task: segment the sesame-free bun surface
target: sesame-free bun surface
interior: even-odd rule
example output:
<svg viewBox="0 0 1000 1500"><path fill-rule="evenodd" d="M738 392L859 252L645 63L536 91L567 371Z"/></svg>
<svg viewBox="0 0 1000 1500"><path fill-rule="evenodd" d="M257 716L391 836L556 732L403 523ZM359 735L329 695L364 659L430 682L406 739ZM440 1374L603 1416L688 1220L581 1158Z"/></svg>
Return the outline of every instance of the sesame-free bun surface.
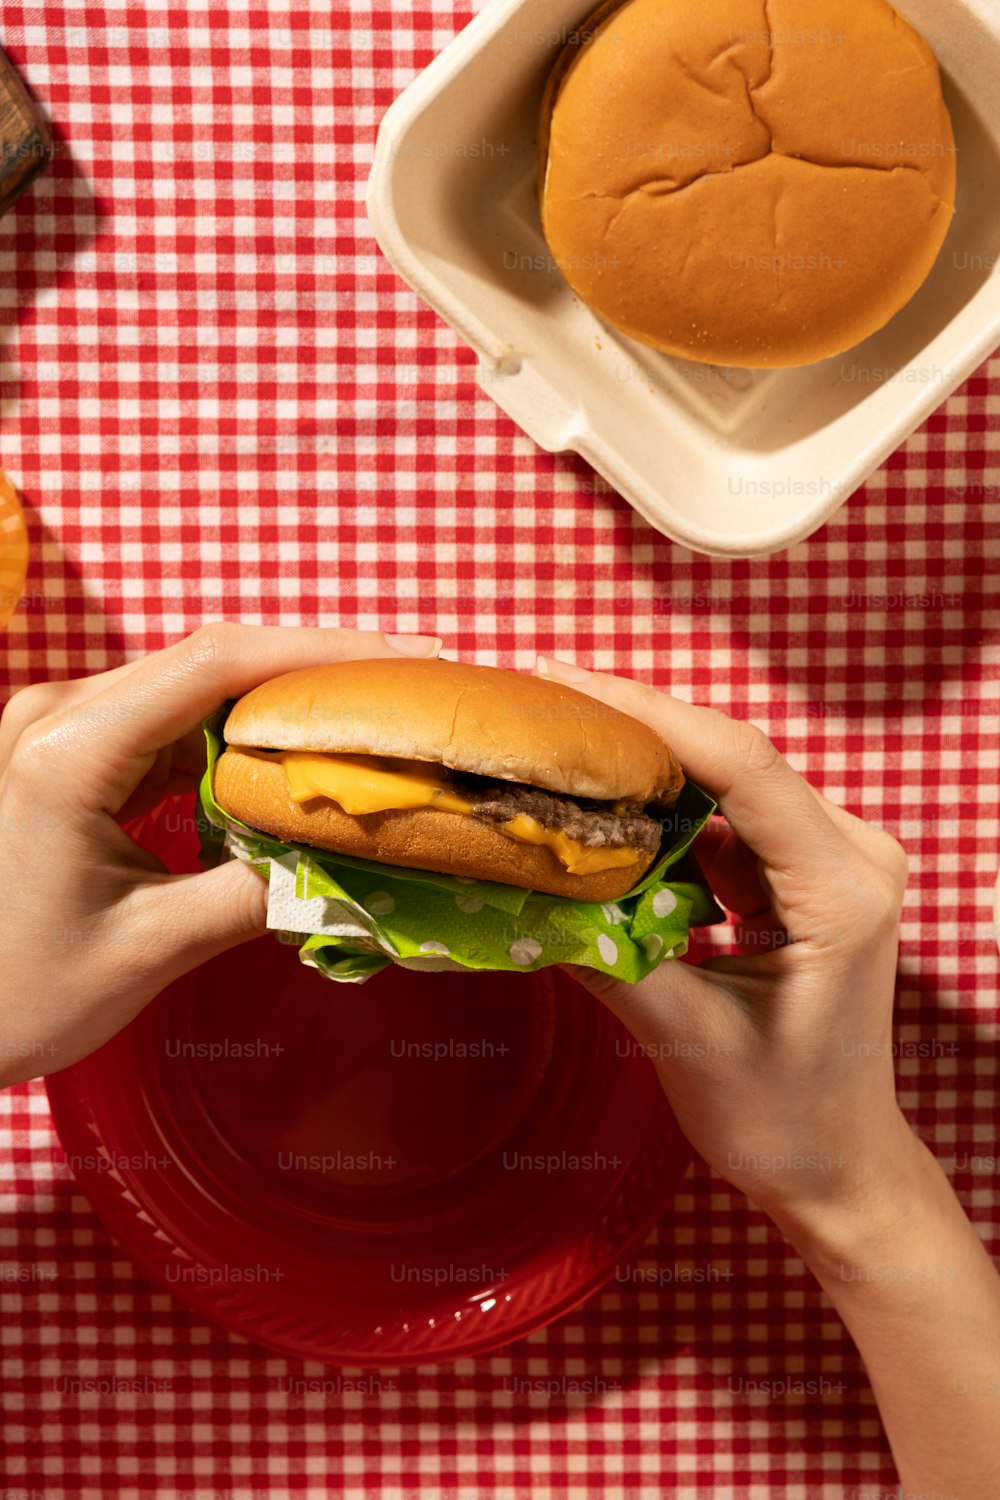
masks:
<svg viewBox="0 0 1000 1500"><path fill-rule="evenodd" d="M957 156L936 60L927 42L884 0L627 0L601 6L556 63L542 107L540 205L544 234L565 278L582 299L609 324L663 352L702 362L758 368L808 364L845 351L883 326L917 293L937 258L954 212Z"/></svg>
<svg viewBox="0 0 1000 1500"><path fill-rule="evenodd" d="M513 671L437 660L381 658L307 668L278 677L246 694L231 710L223 732L228 745L247 748L378 755L440 763L457 771L518 782L583 799L673 804L685 780L674 753L650 727L573 689Z"/></svg>
<svg viewBox="0 0 1000 1500"><path fill-rule="evenodd" d="M547 848L520 843L474 817L422 808L356 816L345 813L335 802L320 797L299 805L291 800L281 762L228 747L216 762L214 792L219 805L232 816L287 843L298 843L392 865L503 883L582 901L612 901L625 894L649 869L657 855L643 851L635 864L586 875L570 875Z"/></svg>

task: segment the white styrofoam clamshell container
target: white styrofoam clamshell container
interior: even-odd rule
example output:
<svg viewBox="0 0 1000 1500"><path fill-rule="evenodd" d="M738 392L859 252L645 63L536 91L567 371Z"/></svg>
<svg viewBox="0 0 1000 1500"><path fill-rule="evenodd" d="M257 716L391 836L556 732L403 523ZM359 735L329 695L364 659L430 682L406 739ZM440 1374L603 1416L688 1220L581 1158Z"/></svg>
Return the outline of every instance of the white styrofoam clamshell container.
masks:
<svg viewBox="0 0 1000 1500"><path fill-rule="evenodd" d="M368 211L378 242L397 272L477 351L479 384L530 437L549 452L576 450L661 533L697 551L719 557L763 557L814 532L961 382L1000 345L1000 9L995 0L901 0L897 7L928 39L940 60L958 147L958 210L937 264L919 294L883 330L842 356L796 370L753 371L705 366L660 355L605 326L571 291L549 256L536 207L537 120L544 83L562 44L595 8L579 0L492 0L395 102L382 120L368 192Z"/></svg>

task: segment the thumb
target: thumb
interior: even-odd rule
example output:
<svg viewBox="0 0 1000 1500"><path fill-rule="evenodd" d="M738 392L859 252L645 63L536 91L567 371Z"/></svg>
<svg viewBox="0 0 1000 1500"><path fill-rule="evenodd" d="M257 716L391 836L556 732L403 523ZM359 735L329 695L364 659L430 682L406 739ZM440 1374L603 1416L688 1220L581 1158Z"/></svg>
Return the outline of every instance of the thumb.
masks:
<svg viewBox="0 0 1000 1500"><path fill-rule="evenodd" d="M628 1007L628 997L625 992L635 987L627 985L609 974L585 966L567 963L558 966L561 971L602 1002L615 1014L621 1018L621 1010Z"/></svg>
<svg viewBox="0 0 1000 1500"><path fill-rule="evenodd" d="M672 1041L693 1041L706 1031L707 1014L714 1008L711 988L696 968L676 960L665 960L652 974L634 984L625 983L606 973L582 966L565 964L560 968L605 1005L622 1023L637 1040L644 1044Z"/></svg>
<svg viewBox="0 0 1000 1500"><path fill-rule="evenodd" d="M171 876L150 881L134 893L137 919L143 924L143 966L157 990L214 957L265 932L268 894L268 882L243 861L231 860L203 873Z"/></svg>

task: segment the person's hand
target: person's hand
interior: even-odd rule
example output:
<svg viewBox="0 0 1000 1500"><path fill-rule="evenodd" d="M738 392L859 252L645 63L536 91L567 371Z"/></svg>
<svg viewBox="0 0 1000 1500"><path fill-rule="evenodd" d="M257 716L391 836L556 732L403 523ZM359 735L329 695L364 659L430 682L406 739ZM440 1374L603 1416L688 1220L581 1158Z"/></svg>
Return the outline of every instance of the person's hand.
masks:
<svg viewBox="0 0 1000 1500"><path fill-rule="evenodd" d="M665 696L641 684L541 659L538 673L567 683L651 725L673 747L687 775L716 798L729 828L713 822L693 849L721 904L737 916L735 953L702 963L665 962L639 985L626 985L587 969L573 974L619 1016L653 1059L680 1126L707 1163L774 1216L830 1198L862 1193L897 1145L906 1149L913 1139L895 1100L891 1023L900 910L907 875L906 855L892 836L838 809L809 787L756 727Z"/></svg>
<svg viewBox="0 0 1000 1500"><path fill-rule="evenodd" d="M173 979L215 955L262 932L266 918L266 884L238 860L198 875L170 876L153 856L137 847L119 825L173 791L194 790L205 762L201 720L224 702L283 672L320 662L398 655L435 655L441 646L435 637L395 637L333 629L260 628L219 623L205 627L180 643L142 660L87 679L35 685L14 694L0 718L0 886L4 907L0 933L0 1086L61 1069L103 1044Z"/></svg>
<svg viewBox="0 0 1000 1500"><path fill-rule="evenodd" d="M687 774L716 798L728 825L699 838L693 848L721 903L735 915L737 952L701 963L667 962L634 987L577 967L573 975L608 1005L649 1051L683 1131L708 1163L767 1212L791 1240L840 1313L866 1364L906 1496L932 1495L962 1500L994 1500L1000 1491L996 1396L1000 1389L1000 1278L934 1157L909 1128L895 1100L891 1019L900 909L908 871L903 851L891 836L833 806L809 787L758 729L623 680L540 659L539 673L572 685L652 726L671 744Z"/></svg>

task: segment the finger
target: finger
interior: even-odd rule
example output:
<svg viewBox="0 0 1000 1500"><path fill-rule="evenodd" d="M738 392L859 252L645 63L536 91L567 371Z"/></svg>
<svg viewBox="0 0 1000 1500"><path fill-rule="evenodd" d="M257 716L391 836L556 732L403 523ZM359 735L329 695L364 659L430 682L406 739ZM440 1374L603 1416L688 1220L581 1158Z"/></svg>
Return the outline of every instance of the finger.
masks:
<svg viewBox="0 0 1000 1500"><path fill-rule="evenodd" d="M636 984L628 984L589 967L566 964L560 967L608 1008L641 1044L661 1047L666 1040L693 1045L709 1038L718 1041L726 1036L732 1022L734 1000L723 979L715 980L701 969L680 962L667 960L650 975Z"/></svg>
<svg viewBox="0 0 1000 1500"><path fill-rule="evenodd" d="M151 767L114 814L117 822L124 824L151 811L169 796L190 794L197 791L207 763L207 748L203 729L200 727L156 754Z"/></svg>
<svg viewBox="0 0 1000 1500"><path fill-rule="evenodd" d="M221 953L266 932L268 882L242 861L230 860L209 871L192 875L176 875L153 879L135 889L129 899L130 915L143 933L141 962L144 974L151 977L159 989Z"/></svg>
<svg viewBox="0 0 1000 1500"><path fill-rule="evenodd" d="M53 720L36 725L30 748L39 773L79 805L116 813L154 763L159 750L195 730L200 722L223 703L280 674L317 663L383 657L437 655L441 642L431 637L396 637L341 629L261 627L220 623L202 628L183 641L141 661L127 678ZM72 775L59 775L60 761L71 756Z"/></svg>
<svg viewBox="0 0 1000 1500"><path fill-rule="evenodd" d="M43 718L59 717L88 702L110 687L123 681L141 665L141 659L85 678L34 684L13 695L0 719L0 775L4 769L18 736ZM199 774L204 770L206 758L205 736L200 727L179 738L175 750L175 761L178 767L193 774Z"/></svg>
<svg viewBox="0 0 1000 1500"><path fill-rule="evenodd" d="M753 918L762 913L770 913L770 896L762 883L758 859L736 833L721 821L713 820L708 823L698 837L697 861L703 875L720 903L729 911L746 918Z"/></svg>
<svg viewBox="0 0 1000 1500"><path fill-rule="evenodd" d="M712 820L698 837L698 862L720 902L730 911L751 918L770 909L770 897L761 881L760 862L735 833L719 820ZM829 800L806 781L807 787L818 805L859 855L887 870L899 871L901 864L905 880L905 856L893 836L877 825L865 822Z"/></svg>
<svg viewBox="0 0 1000 1500"><path fill-rule="evenodd" d="M747 918L739 918L732 928L732 935L737 951L745 957L754 957L769 953L789 944L793 940L784 927L777 923L769 911Z"/></svg>
<svg viewBox="0 0 1000 1500"><path fill-rule="evenodd" d="M725 823L712 820L699 836L698 865L716 897L737 919L730 928L718 927L711 929L716 945L731 940L740 952L751 955L767 952L790 941L788 933L773 916L770 896L761 877L760 861Z"/></svg>
<svg viewBox="0 0 1000 1500"><path fill-rule="evenodd" d="M60 681L35 683L13 694L0 717L0 775L4 770L19 736L35 723L44 718L59 714L97 695L124 678L138 667L139 662L133 662L85 678Z"/></svg>
<svg viewBox="0 0 1000 1500"><path fill-rule="evenodd" d="M757 727L664 695L641 683L596 673L548 658L539 658L539 674L577 689L651 726L672 746L687 774L715 798L728 823L771 871L791 873L807 855L813 872L833 878L844 878L844 838L808 786Z"/></svg>

